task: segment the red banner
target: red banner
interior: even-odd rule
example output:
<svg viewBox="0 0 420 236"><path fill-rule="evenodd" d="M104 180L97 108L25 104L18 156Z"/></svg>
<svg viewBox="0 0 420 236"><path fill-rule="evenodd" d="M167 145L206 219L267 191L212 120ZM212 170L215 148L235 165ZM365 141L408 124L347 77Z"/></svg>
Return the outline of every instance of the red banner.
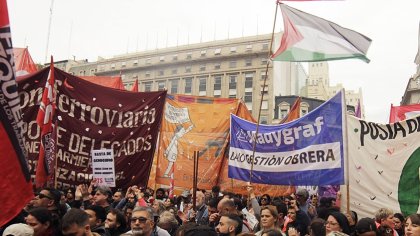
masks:
<svg viewBox="0 0 420 236"><path fill-rule="evenodd" d="M57 129L57 175L58 187L72 187L77 184L89 182L92 178L91 159L91 150L102 149L113 149L115 159L116 185L123 188L133 185L146 186L148 179L166 95L166 91L142 93L136 93L112 89L91 83L55 68L55 75L57 95L57 107L56 111ZM39 148L39 139L40 131L36 124L35 117L41 100L42 90L41 85L45 83L49 71L45 69L34 75L23 79L19 83L20 95L22 99L21 104L24 114L26 142L25 146L29 153L29 159L33 170L36 165L36 159Z"/></svg>
<svg viewBox="0 0 420 236"><path fill-rule="evenodd" d="M0 3L0 141L0 188L3 192L0 195L0 201L2 204L2 208L0 212L0 226L5 224L18 214L27 203L33 198L32 185L26 160L26 155L24 151L24 141L22 137L22 116L15 78L12 42L9 24L8 15L7 4L6 0L1 0Z"/></svg>
<svg viewBox="0 0 420 236"><path fill-rule="evenodd" d="M410 104L412 105L399 106L395 106L391 105L389 123L393 123L397 122L420 115L420 104Z"/></svg>

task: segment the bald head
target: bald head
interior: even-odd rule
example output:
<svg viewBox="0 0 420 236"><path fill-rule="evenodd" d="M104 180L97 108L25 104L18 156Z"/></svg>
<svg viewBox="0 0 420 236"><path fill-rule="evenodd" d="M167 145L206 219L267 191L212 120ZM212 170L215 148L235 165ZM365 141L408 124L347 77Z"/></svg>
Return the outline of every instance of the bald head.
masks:
<svg viewBox="0 0 420 236"><path fill-rule="evenodd" d="M233 200L225 198L222 198L218 204L217 209L220 215L221 214L236 213L237 211Z"/></svg>

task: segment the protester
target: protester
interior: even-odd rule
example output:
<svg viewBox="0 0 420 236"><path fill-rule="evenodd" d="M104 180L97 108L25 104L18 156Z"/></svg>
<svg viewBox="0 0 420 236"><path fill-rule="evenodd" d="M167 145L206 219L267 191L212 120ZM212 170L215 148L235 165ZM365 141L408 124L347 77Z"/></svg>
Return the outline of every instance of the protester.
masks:
<svg viewBox="0 0 420 236"><path fill-rule="evenodd" d="M156 225L165 230L172 236L174 236L176 231L177 231L179 223L174 214L169 211L165 211L160 214L159 219Z"/></svg>
<svg viewBox="0 0 420 236"><path fill-rule="evenodd" d="M416 236L420 235L420 214L413 214L408 216L405 222L404 231L405 229L405 235L408 236Z"/></svg>
<svg viewBox="0 0 420 236"><path fill-rule="evenodd" d="M108 236L105 227L106 212L104 208L100 206L96 205L92 205L85 208L85 212L89 215L89 222L90 228L92 232L97 233L102 236Z"/></svg>
<svg viewBox="0 0 420 236"><path fill-rule="evenodd" d="M320 218L314 218L310 224L309 229L309 235L312 236L322 236L326 235L326 233L325 220L324 220Z"/></svg>
<svg viewBox="0 0 420 236"><path fill-rule="evenodd" d="M107 214L105 222L105 228L110 236L118 236L123 233L126 232L127 226L127 222L123 213L117 209L111 209L109 213Z"/></svg>
<svg viewBox="0 0 420 236"><path fill-rule="evenodd" d="M284 236L284 234L280 231L282 230L276 229L273 228L273 229L264 230L262 233L262 236Z"/></svg>
<svg viewBox="0 0 420 236"><path fill-rule="evenodd" d="M396 236L397 236L397 232L394 229L394 214L392 210L387 208L381 208L375 212L375 217L376 225L378 229L382 225L387 226L392 229L393 229L393 234Z"/></svg>
<svg viewBox="0 0 420 236"><path fill-rule="evenodd" d="M352 235L355 231L355 228L358 220L358 216L356 212L354 211L350 211L349 213L345 213L345 217L346 216L349 223L350 228L350 232Z"/></svg>
<svg viewBox="0 0 420 236"><path fill-rule="evenodd" d="M326 233L328 234L331 232L342 232L348 235L350 234L350 227L346 216L343 214L339 212L331 212L327 219L326 224Z"/></svg>
<svg viewBox="0 0 420 236"><path fill-rule="evenodd" d="M113 207L111 208L116 208L118 204L122 201L123 198L124 200L124 196L123 193L121 189L119 189L113 194L112 201L113 199L111 206Z"/></svg>
<svg viewBox="0 0 420 236"><path fill-rule="evenodd" d="M140 236L170 236L170 234L165 230L155 225L155 221L153 212L152 208L148 207L136 207L133 211L131 219L131 230L125 234Z"/></svg>
<svg viewBox="0 0 420 236"><path fill-rule="evenodd" d="M40 208L35 208L29 211L27 216L25 220L27 225L28 225L33 228L34 232L33 236L53 236L60 235L60 230L56 228L58 225L58 221L54 221L53 217L51 213L47 208L43 207L38 207Z"/></svg>
<svg viewBox="0 0 420 236"><path fill-rule="evenodd" d="M22 223L15 223L17 224L12 224L7 227L4 231L2 235L4 236L8 236L12 235L13 236L33 236L34 234L34 229L28 225L26 225Z"/></svg>
<svg viewBox="0 0 420 236"><path fill-rule="evenodd" d="M219 221L219 223L216 227L216 232L217 232L219 236L223 235L224 236L234 236L240 234L242 231L242 227L243 223L241 218L238 215L234 214L225 214L227 215L222 215Z"/></svg>
<svg viewBox="0 0 420 236"><path fill-rule="evenodd" d="M399 236L403 236L405 234L404 231L404 225L403 225L405 221L404 216L400 213L395 213L394 216L393 220L394 222L394 228L397 232Z"/></svg>
<svg viewBox="0 0 420 236"><path fill-rule="evenodd" d="M259 236L261 236L264 230L273 229L278 228L279 229L277 225L278 217L278 213L276 207L275 207L271 205L266 205L268 206L263 206L261 207L260 218L261 216L260 225L260 231L259 231L254 235Z"/></svg>
<svg viewBox="0 0 420 236"><path fill-rule="evenodd" d="M304 212L300 210L299 203L295 200L291 200L290 203L290 208L289 206L287 217L288 215L288 221L286 221L285 226L282 231L288 235L289 229L292 228L296 230L299 234L304 235L307 233L310 222L309 216Z"/></svg>
<svg viewBox="0 0 420 236"><path fill-rule="evenodd" d="M78 209L72 208L63 216L62 223L62 232L64 236L99 236L99 234L91 232L89 221L89 217L87 213L82 210Z"/></svg>
<svg viewBox="0 0 420 236"><path fill-rule="evenodd" d="M48 209L50 211L54 218L59 219L63 216L66 211L66 208L60 204L61 196L60 192L57 190L53 188L43 188L43 189L35 194L35 197L31 202L33 208L44 207Z"/></svg>
<svg viewBox="0 0 420 236"><path fill-rule="evenodd" d="M260 203L259 201L260 206L265 206L271 204L271 199L270 195L266 194L263 194L260 199Z"/></svg>
<svg viewBox="0 0 420 236"><path fill-rule="evenodd" d="M167 198L165 190L162 188L158 188L155 193L156 193L155 199L157 200L161 200L163 202Z"/></svg>
<svg viewBox="0 0 420 236"><path fill-rule="evenodd" d="M376 234L377 228L374 220L370 218L361 218L357 223L355 229L355 235L358 236L376 236Z"/></svg>

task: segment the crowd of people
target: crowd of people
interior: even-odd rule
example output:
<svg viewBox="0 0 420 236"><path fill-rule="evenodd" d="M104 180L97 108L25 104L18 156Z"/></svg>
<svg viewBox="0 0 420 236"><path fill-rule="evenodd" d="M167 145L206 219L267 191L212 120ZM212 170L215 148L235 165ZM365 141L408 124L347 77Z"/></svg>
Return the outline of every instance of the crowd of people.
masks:
<svg viewBox="0 0 420 236"><path fill-rule="evenodd" d="M306 189L298 189L293 195L279 197L266 194L256 196L252 185L248 184L246 196L220 191L220 187L215 186L210 190L185 191L179 196L168 197L168 190L160 188L155 191L150 188L143 189L133 185L125 191L118 189L113 192L108 186L96 186L92 182L90 186L80 185L74 190L61 191L51 188L42 188L20 213L11 221L0 229L1 235L68 236L114 236L123 235L146 236L216 236L232 236L236 235L249 236L330 236L352 235L369 236L420 236L420 214L405 216L386 208L377 209L375 216L359 219L357 213L353 211L342 213L340 209L340 193L335 197L319 197L315 194L310 196ZM195 204L192 197L195 196Z"/></svg>

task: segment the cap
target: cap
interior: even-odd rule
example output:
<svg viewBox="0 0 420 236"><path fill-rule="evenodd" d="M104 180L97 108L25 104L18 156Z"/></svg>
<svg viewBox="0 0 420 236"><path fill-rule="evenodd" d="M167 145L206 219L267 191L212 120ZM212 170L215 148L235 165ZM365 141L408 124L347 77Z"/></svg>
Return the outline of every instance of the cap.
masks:
<svg viewBox="0 0 420 236"><path fill-rule="evenodd" d="M309 196L309 193L307 189L301 188L296 191L296 195L302 196L306 198L310 197Z"/></svg>
<svg viewBox="0 0 420 236"><path fill-rule="evenodd" d="M361 234L366 232L375 231L377 230L375 221L371 218L363 218L359 220L356 225L355 230L358 234Z"/></svg>
<svg viewBox="0 0 420 236"><path fill-rule="evenodd" d="M31 236L34 234L34 230L28 225L21 223L16 223L18 224L13 224L9 226L4 230L3 235L7 235L22 236Z"/></svg>

